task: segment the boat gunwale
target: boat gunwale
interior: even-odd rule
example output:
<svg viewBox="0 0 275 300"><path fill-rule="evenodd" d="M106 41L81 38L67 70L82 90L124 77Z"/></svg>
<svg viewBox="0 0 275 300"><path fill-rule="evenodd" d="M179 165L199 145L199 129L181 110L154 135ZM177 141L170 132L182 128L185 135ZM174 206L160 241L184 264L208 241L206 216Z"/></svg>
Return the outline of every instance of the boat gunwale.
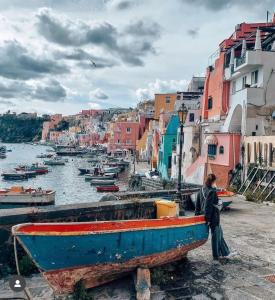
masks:
<svg viewBox="0 0 275 300"><path fill-rule="evenodd" d="M81 222L77 222L73 223L69 222L59 223L25 223L16 225L12 227L12 234L15 236L25 235L36 236L70 236L85 235L102 234L111 233L136 231L145 230L157 230L172 227L174 228L179 227L184 227L205 224L204 216L195 216L191 217L184 217L180 218L170 217L172 218L167 217L160 219L127 220L109 221ZM89 225L90 223L91 227L84 230L74 230L66 231L64 227L72 226L74 227L84 225ZM40 226L39 230L30 230L28 231L27 227L36 227ZM58 231L58 228L54 230L47 229L47 227L57 227L61 227ZM106 228L99 229L100 225L110 225ZM115 228L115 225L120 225L120 227ZM42 230L42 227L46 227L46 230ZM178 221L187 221L181 223ZM91 228L93 224L95 227ZM126 225L130 225L129 227Z"/></svg>

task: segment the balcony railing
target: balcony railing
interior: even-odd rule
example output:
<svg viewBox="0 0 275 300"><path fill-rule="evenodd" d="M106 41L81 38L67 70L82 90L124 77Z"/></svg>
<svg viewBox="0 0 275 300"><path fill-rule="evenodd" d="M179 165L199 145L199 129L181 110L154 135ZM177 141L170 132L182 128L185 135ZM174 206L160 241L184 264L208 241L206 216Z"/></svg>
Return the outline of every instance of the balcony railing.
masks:
<svg viewBox="0 0 275 300"><path fill-rule="evenodd" d="M246 55L241 56L243 57L236 58L236 67L238 67L245 63L246 61Z"/></svg>

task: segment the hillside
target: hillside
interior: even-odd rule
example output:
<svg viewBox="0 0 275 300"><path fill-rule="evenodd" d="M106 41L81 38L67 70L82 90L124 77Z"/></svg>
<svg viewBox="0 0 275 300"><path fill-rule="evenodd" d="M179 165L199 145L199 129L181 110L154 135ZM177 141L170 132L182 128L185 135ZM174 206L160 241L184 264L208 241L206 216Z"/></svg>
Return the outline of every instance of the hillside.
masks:
<svg viewBox="0 0 275 300"><path fill-rule="evenodd" d="M27 142L36 141L40 140L41 136L42 128L45 118L41 117L33 117L29 118L18 115L12 114L5 114L0 116L0 140L3 142L9 142L14 143Z"/></svg>

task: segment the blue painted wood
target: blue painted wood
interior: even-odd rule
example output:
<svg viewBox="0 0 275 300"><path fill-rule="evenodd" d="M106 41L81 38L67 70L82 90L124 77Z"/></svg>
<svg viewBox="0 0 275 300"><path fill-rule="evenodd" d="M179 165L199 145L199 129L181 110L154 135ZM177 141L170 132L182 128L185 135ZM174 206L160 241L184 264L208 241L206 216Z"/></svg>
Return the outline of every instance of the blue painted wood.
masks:
<svg viewBox="0 0 275 300"><path fill-rule="evenodd" d="M125 262L134 258L164 252L208 238L208 230L206 224L197 224L193 225L180 227L173 227L122 232L100 233L90 234L78 236L42 236L20 235L19 238L34 260L42 270L46 271L62 269L71 267L97 264L104 263L114 263Z"/></svg>

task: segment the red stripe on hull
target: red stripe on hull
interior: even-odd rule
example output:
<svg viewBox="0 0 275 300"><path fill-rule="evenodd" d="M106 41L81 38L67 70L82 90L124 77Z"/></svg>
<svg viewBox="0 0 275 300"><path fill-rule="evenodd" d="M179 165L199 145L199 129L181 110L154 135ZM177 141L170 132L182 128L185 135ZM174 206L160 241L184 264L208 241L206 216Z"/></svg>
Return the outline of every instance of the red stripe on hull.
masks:
<svg viewBox="0 0 275 300"><path fill-rule="evenodd" d="M124 263L92 265L88 266L44 272L43 274L53 289L57 294L65 294L73 292L75 284L80 280L84 280L85 286L87 288L91 288L111 281L120 277L124 274L135 270L139 266L146 266L150 268L162 265L171 262L179 260L186 256L189 251L199 247L204 244L207 240L203 240L175 249L165 252L152 255L135 258Z"/></svg>
<svg viewBox="0 0 275 300"><path fill-rule="evenodd" d="M62 235L62 233L80 233L85 234L83 233L106 231L122 230L126 230L148 228L155 228L160 227L171 226L192 225L190 224L205 222L204 216L195 216L193 217L172 218L154 219L131 220L121 221L106 221L100 222L78 223L58 223L60 224L50 223L45 224L41 223L20 225L14 227L14 234L31 234L35 235L40 234L55 234L57 233Z"/></svg>

